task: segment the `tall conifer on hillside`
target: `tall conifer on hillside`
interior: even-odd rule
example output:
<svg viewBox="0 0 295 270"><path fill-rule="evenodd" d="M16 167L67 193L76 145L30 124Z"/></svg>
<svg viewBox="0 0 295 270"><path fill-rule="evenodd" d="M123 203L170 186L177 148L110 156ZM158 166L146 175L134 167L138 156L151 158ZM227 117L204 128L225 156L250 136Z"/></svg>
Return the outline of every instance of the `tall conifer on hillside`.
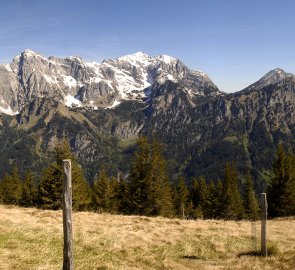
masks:
<svg viewBox="0 0 295 270"><path fill-rule="evenodd" d="M23 182L22 189L22 193L20 203L20 205L27 207L31 207L36 205L37 201L37 187L33 173L30 170L26 172L25 178Z"/></svg>
<svg viewBox="0 0 295 270"><path fill-rule="evenodd" d="M246 218L250 219L251 220L257 220L259 216L259 206L254 189L253 184L253 180L249 172L246 177L245 189L244 194L244 202L245 214Z"/></svg>
<svg viewBox="0 0 295 270"><path fill-rule="evenodd" d="M290 154L286 154L281 144L280 146L279 144L277 152L277 158L274 164L273 168L273 172L274 176L271 180L271 184L268 190L268 195L269 215L273 217L280 216L288 216L295 215L295 157Z"/></svg>
<svg viewBox="0 0 295 270"><path fill-rule="evenodd" d="M215 196L215 190L216 188L213 182L212 180L207 187L207 194L205 203L203 211L205 219L212 219L216 218L215 214L216 210L216 202L217 198Z"/></svg>
<svg viewBox="0 0 295 270"><path fill-rule="evenodd" d="M22 181L21 181L18 169L15 165L13 171L11 175L7 174L3 174L5 175L0 183L0 191L2 195L1 198L3 203L6 204L17 205L19 204L21 199L22 185Z"/></svg>
<svg viewBox="0 0 295 270"><path fill-rule="evenodd" d="M137 141L137 149L133 160L129 178L127 199L128 201L128 205L126 205L129 213L142 215L147 214L152 214L150 208L151 208L150 203L150 197L148 196L150 187L149 183L150 163L150 150L147 138L141 136Z"/></svg>
<svg viewBox="0 0 295 270"><path fill-rule="evenodd" d="M202 176L201 176L197 178L199 179L194 179L192 182L191 186L190 191L191 200L193 205L192 216L195 218L204 218L204 213L207 202L207 197L208 193L206 181L204 177Z"/></svg>
<svg viewBox="0 0 295 270"><path fill-rule="evenodd" d="M128 196L129 206L128 206L130 213L144 215L154 215L171 216L174 214L173 207L170 182L167 173L166 162L162 155L162 146L154 139L151 145L146 138L143 137L139 138L137 143L138 147L133 162L130 172L128 187Z"/></svg>
<svg viewBox="0 0 295 270"><path fill-rule="evenodd" d="M83 170L78 164L75 157L71 152L69 143L67 139L63 139L62 142L57 145L55 149L55 162L53 163L44 170L42 176L39 186L39 196L41 207L48 209L57 209L61 208L61 204L62 188L63 184L62 180L63 174L62 161L65 159L71 159L72 169L72 182L73 204L73 209L79 210L86 209L89 205L91 201L90 196L90 190L88 185L84 177Z"/></svg>
<svg viewBox="0 0 295 270"><path fill-rule="evenodd" d="M244 218L244 209L243 205L238 186L238 178L235 166L233 164L227 163L226 162L225 170L225 174L224 179L222 196L221 211L221 217L227 219L240 219Z"/></svg>
<svg viewBox="0 0 295 270"><path fill-rule="evenodd" d="M98 178L94 180L91 186L92 196L92 209L100 211L112 212L116 212L118 208L116 195L118 187L118 183L116 179L112 178L113 179L109 179L104 169L102 169L99 174Z"/></svg>
<svg viewBox="0 0 295 270"><path fill-rule="evenodd" d="M150 169L149 182L151 187L150 192L155 194L150 194L154 201L154 210L156 215L166 216L167 217L171 217L175 214L172 199L172 193L170 181L167 172L167 166L166 161L162 155L163 147L157 139L153 139L151 146L150 165Z"/></svg>
<svg viewBox="0 0 295 270"><path fill-rule="evenodd" d="M184 177L180 177L174 184L173 197L174 201L174 205L176 213L177 216L182 217L183 215L183 213L186 217L189 213L190 208L189 191L185 182L185 181Z"/></svg>

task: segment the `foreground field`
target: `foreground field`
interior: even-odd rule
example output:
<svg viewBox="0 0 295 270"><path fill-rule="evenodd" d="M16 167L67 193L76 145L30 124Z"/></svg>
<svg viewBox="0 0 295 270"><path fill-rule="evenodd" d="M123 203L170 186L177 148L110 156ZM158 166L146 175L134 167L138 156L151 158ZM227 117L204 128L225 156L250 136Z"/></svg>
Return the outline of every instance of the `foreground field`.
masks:
<svg viewBox="0 0 295 270"><path fill-rule="evenodd" d="M281 219L268 222L268 234L272 255L267 259L254 255L260 245L259 240L260 230L259 223L223 221L187 221L175 219L153 218L134 216L125 216L80 212L73 215L75 269L85 270L90 269L102 270L113 269L119 270L152 269L248 269L295 269L295 219ZM25 269L54 270L62 268L62 216L60 211L44 211L36 209L27 209L0 205L0 269Z"/></svg>

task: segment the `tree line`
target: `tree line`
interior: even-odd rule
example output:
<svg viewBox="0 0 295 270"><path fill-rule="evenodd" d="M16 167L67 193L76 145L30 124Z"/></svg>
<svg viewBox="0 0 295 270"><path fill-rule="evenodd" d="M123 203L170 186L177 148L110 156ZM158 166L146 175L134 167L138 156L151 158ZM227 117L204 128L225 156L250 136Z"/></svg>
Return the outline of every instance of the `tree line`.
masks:
<svg viewBox="0 0 295 270"><path fill-rule="evenodd" d="M249 172L245 178L246 180L242 183L238 176L234 163L226 163L224 170L224 176L222 180L215 181L208 181L202 176L192 180L188 184L182 176L171 182L167 173L167 165L163 153L163 146L155 139L148 140L144 137L140 137L137 142L137 146L128 177L124 178L109 177L103 167L90 185L86 181L82 169L77 162L70 148L68 141L64 140L55 147L55 161L44 169L38 180L31 171L27 172L22 180L16 166L10 174L5 173L0 182L0 203L56 210L61 208L62 184L62 159L72 159L73 203L74 210L90 210L94 211L124 214L173 217L215 219L257 219L259 214L259 205L253 185L253 180ZM281 144L278 148L278 154L273 166L273 175L267 189L269 205L269 213L271 217L295 215L295 158L292 154L285 152Z"/></svg>

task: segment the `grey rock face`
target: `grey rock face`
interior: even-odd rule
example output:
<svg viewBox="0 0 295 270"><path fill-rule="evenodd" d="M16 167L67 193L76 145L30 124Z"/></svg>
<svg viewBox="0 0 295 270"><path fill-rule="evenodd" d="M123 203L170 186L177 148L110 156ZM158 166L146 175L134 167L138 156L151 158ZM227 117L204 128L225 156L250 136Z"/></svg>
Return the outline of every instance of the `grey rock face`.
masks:
<svg viewBox="0 0 295 270"><path fill-rule="evenodd" d="M243 90L242 90L244 93L249 92L253 90L257 91L269 85L277 83L283 79L295 77L294 74L285 72L285 71L279 68L277 68L275 69L270 71L266 74L260 79L256 82L252 84Z"/></svg>
<svg viewBox="0 0 295 270"><path fill-rule="evenodd" d="M52 57L46 58L39 54L30 50L26 50L16 57L15 57L10 65L0 65L0 105L2 113L13 114L20 110L27 104L36 98L53 98L61 102L70 107L75 106L79 107L84 106L96 109L100 107L104 108L117 106L122 100L142 100L148 97L153 90L154 85L163 84L168 80L176 82L184 86L189 95L194 96L202 96L217 95L221 94L218 89L212 82L207 75L199 71L193 71L188 68L179 60L165 55L152 57L140 52L130 55L124 56L114 60L105 60L101 63L87 62L78 57L70 57L63 59Z"/></svg>

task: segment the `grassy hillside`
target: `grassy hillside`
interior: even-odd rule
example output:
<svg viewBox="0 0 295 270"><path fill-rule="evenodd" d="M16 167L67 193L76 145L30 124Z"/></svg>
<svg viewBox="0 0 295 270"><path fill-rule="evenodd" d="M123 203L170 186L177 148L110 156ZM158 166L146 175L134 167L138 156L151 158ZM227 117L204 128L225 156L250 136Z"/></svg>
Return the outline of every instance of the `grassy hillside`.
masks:
<svg viewBox="0 0 295 270"><path fill-rule="evenodd" d="M85 270L92 269L101 270L114 269L118 270L153 269L174 269L178 270L193 269L295 269L295 218L273 220L268 222L268 234L272 255L267 259L255 256L255 252L259 247L260 224L248 222L219 221L188 221L176 219L154 218L135 216L124 216L78 212L73 214L75 270ZM47 211L4 206L0 205L0 269L28 269L51 270L62 269L62 216L60 211Z"/></svg>

